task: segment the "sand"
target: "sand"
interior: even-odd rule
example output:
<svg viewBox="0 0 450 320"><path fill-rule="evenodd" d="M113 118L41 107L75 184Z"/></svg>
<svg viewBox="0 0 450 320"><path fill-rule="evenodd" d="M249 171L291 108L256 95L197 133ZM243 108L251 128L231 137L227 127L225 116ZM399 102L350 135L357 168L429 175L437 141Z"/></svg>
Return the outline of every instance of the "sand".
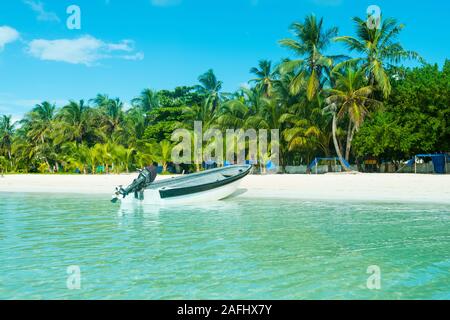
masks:
<svg viewBox="0 0 450 320"><path fill-rule="evenodd" d="M334 200L416 202L426 202L450 204L450 175L400 174L380 174L360 173L356 174L338 173L330 173L321 175L248 175L242 182L236 196L244 198L282 198L312 200ZM6 175L0 178L0 192L66 193L89 194L104 194L109 197L117 185L128 185L137 174L107 175L30 175ZM163 179L170 176L162 176L157 179Z"/></svg>

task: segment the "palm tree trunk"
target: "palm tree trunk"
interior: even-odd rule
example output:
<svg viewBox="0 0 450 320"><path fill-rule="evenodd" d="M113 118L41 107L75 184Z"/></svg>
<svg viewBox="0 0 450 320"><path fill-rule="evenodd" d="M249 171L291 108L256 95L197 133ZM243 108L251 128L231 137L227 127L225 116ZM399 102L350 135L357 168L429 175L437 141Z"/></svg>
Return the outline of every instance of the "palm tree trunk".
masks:
<svg viewBox="0 0 450 320"><path fill-rule="evenodd" d="M53 169L50 165L50 164L47 159L46 157L45 160L45 161L48 167L49 172L52 173L53 173Z"/></svg>
<svg viewBox="0 0 450 320"><path fill-rule="evenodd" d="M338 142L336 135L337 127L337 123L336 114L337 113L333 112L332 129L332 133L334 146L340 162L345 171L350 171L347 167L343 162L343 158L342 155Z"/></svg>
<svg viewBox="0 0 450 320"><path fill-rule="evenodd" d="M345 157L346 161L349 161L350 152L351 150L351 146L354 135L356 131L356 126L355 126L349 131L347 136L346 151Z"/></svg>
<svg viewBox="0 0 450 320"><path fill-rule="evenodd" d="M10 170L14 169L13 168L13 162L12 158L11 149L9 149L8 152L9 162L10 166ZM8 171L8 168L6 168L6 171Z"/></svg>

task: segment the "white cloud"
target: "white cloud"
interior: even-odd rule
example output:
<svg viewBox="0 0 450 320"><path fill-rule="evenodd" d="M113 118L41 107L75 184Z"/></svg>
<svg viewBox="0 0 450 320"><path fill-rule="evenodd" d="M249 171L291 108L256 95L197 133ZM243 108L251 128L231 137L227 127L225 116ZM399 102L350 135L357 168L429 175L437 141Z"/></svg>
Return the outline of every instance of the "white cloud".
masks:
<svg viewBox="0 0 450 320"><path fill-rule="evenodd" d="M164 7L177 5L181 3L181 0L151 0L151 4L154 6Z"/></svg>
<svg viewBox="0 0 450 320"><path fill-rule="evenodd" d="M138 53L131 55L126 55L122 57L122 58L126 60L139 61L144 59L144 53L142 52L138 52Z"/></svg>
<svg viewBox="0 0 450 320"><path fill-rule="evenodd" d="M72 40L66 39L53 40L37 39L30 42L29 47L29 53L33 56L42 60L61 61L76 64L84 64L88 65L100 59L99 50L103 45L101 41L90 36L87 36Z"/></svg>
<svg viewBox="0 0 450 320"><path fill-rule="evenodd" d="M122 51L129 52L133 51L134 43L134 41L130 40L123 40L119 43L108 43L107 45L107 49L110 51Z"/></svg>
<svg viewBox="0 0 450 320"><path fill-rule="evenodd" d="M4 48L6 44L16 41L19 37L20 35L18 31L8 26L0 26L0 50L1 52Z"/></svg>
<svg viewBox="0 0 450 320"><path fill-rule="evenodd" d="M37 15L37 19L41 21L54 21L59 22L60 20L58 16L53 12L46 11L42 2L39 1L27 0L22 1L29 6Z"/></svg>
<svg viewBox="0 0 450 320"><path fill-rule="evenodd" d="M143 60L143 53L130 54L124 55L119 52L125 52L130 53L134 52L134 42L131 40L124 40L118 43L108 43L88 35L74 39L59 39L55 40L37 39L30 42L28 48L28 53L33 56L41 60L67 62L67 63L76 64L92 65L99 60L109 58L114 58L130 60Z"/></svg>

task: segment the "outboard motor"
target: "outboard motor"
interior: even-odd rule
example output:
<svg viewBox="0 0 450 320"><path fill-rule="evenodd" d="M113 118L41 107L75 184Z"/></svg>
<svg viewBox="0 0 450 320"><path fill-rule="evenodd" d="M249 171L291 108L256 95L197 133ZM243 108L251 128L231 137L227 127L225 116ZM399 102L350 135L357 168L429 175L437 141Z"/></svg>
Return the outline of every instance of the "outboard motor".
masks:
<svg viewBox="0 0 450 320"><path fill-rule="evenodd" d="M128 187L124 188L122 186L116 187L116 190L111 201L114 203L118 201L120 196L124 198L131 193L139 194L143 192L144 188L155 180L156 176L156 169L151 166L143 169L139 171L139 176L135 179L133 181Z"/></svg>

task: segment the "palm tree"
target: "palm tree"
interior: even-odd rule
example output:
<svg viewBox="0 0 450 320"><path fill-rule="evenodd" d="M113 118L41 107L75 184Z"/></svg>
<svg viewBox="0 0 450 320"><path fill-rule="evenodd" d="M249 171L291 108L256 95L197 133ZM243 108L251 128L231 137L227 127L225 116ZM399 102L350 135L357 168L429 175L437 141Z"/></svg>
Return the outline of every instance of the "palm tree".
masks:
<svg viewBox="0 0 450 320"><path fill-rule="evenodd" d="M50 138L52 129L52 123L55 116L56 106L46 101L42 103L35 106L30 113L28 113L23 121L24 125L28 128L27 136L35 143L43 143Z"/></svg>
<svg viewBox="0 0 450 320"><path fill-rule="evenodd" d="M87 173L87 166L90 165L89 158L89 149L86 145L73 141L64 143L61 147L61 153L63 154L63 158L66 163L66 169L74 169L72 170L78 169L85 174Z"/></svg>
<svg viewBox="0 0 450 320"><path fill-rule="evenodd" d="M8 162L4 156L0 156L0 176L3 177L3 174L6 169L7 171L8 163Z"/></svg>
<svg viewBox="0 0 450 320"><path fill-rule="evenodd" d="M276 74L272 69L272 65L271 61L267 60L259 60L259 70L256 66L250 69L250 73L256 75L256 78L250 80L249 82L253 82L256 83L256 88L266 97L270 97L272 93L273 85L275 80Z"/></svg>
<svg viewBox="0 0 450 320"><path fill-rule="evenodd" d="M385 19L379 28L370 28L365 20L356 17L352 18L355 24L357 37L347 36L335 37L335 41L344 43L350 51L355 51L363 56L343 62L337 65L335 69L339 69L345 65L356 65L361 64L363 70L365 70L369 80L369 85L375 86L382 91L384 98L388 97L391 91L391 86L389 77L386 68L392 64L396 64L404 59L421 59L416 52L405 50L396 39L399 34L404 27L404 24L398 24L396 20L392 18Z"/></svg>
<svg viewBox="0 0 450 320"><path fill-rule="evenodd" d="M343 167L345 171L350 171L344 162L342 154L337 138L337 115L336 117L337 109L337 105L334 103L332 103L327 106L323 109L324 115L328 113L332 115L332 134L334 147L340 163L341 163L342 169Z"/></svg>
<svg viewBox="0 0 450 320"><path fill-rule="evenodd" d="M151 112L153 110L159 107L159 99L158 94L157 92L150 89L144 89L141 93L139 97L135 98L131 101L132 105L139 108L145 113Z"/></svg>
<svg viewBox="0 0 450 320"><path fill-rule="evenodd" d="M142 168L146 166L154 161L158 161L157 160L154 153L148 151L149 147L152 148L149 150L153 150L153 149L150 144L146 143L144 148L141 149L143 150L136 150L135 156L134 157L135 161L135 165L139 168Z"/></svg>
<svg viewBox="0 0 450 320"><path fill-rule="evenodd" d="M104 143L105 142L112 137L115 141L116 140L121 137L121 140L125 140L125 136L120 135L124 129L124 119L123 102L119 98L111 99L108 95L102 94L98 94L96 98L89 100L92 102L99 108L97 109L93 109L93 118L101 124L98 131L96 133L101 137Z"/></svg>
<svg viewBox="0 0 450 320"><path fill-rule="evenodd" d="M96 173L96 168L97 164L101 163L102 155L103 150L99 147L96 144L95 146L87 149L86 152L86 161L89 166L91 169L91 173L94 174Z"/></svg>
<svg viewBox="0 0 450 320"><path fill-rule="evenodd" d="M216 119L218 115L217 113L212 111L207 104L208 103L203 103L203 104L185 108L184 113L186 119L189 119L193 121L201 121L203 125L204 130L208 129L212 126Z"/></svg>
<svg viewBox="0 0 450 320"><path fill-rule="evenodd" d="M11 150L13 139L15 123L12 123L11 118L11 116L9 116L3 115L0 119L0 155L6 155L8 160L11 161L12 156L11 154Z"/></svg>
<svg viewBox="0 0 450 320"><path fill-rule="evenodd" d="M369 112L369 107L373 107L380 106L382 103L370 97L375 87L366 84L363 70L355 70L352 68L347 68L344 73L337 74L336 83L336 87L332 89L327 90L330 94L326 101L329 105L333 104L337 107L336 114L337 120L343 119L347 115L349 119L347 134L345 158L348 162L350 154L352 140L355 133L361 125Z"/></svg>
<svg viewBox="0 0 450 320"><path fill-rule="evenodd" d="M84 99L79 101L80 102L70 101L68 105L64 106L61 110L58 116L60 127L63 134L59 137L65 141L76 141L77 143L81 143L85 137L86 134L90 131L91 121L91 115L92 115L90 107L84 103Z"/></svg>
<svg viewBox="0 0 450 320"><path fill-rule="evenodd" d="M109 173L110 169L110 167L114 168L114 157L113 157L115 145L111 142L108 142L104 144L99 143L95 144L93 148L91 148L90 161L94 169L95 165L96 164L102 164L105 170L105 173Z"/></svg>
<svg viewBox="0 0 450 320"><path fill-rule="evenodd" d="M331 66L334 59L342 58L342 56L327 56L323 54L332 39L336 36L338 31L337 27L333 27L329 29L324 29L323 24L323 19L317 20L314 15L308 15L302 24L297 22L291 25L291 29L298 40L290 39L285 39L278 41L282 46L291 50L296 54L305 59L291 60L287 60L282 63L280 67L281 72L295 72L295 75L290 86L290 90L292 94L298 94L301 89L305 89L308 100L312 100L324 85L323 73L323 69Z"/></svg>
<svg viewBox="0 0 450 320"><path fill-rule="evenodd" d="M110 99L108 95L106 94L97 94L97 96L89 101L92 103L93 103L99 107L104 107L108 105L110 101Z"/></svg>
<svg viewBox="0 0 450 320"><path fill-rule="evenodd" d="M122 130L123 118L124 115L123 110L123 104L118 97L115 99L110 99L106 105L101 106L104 115L103 120L103 131L110 135L110 136L121 131Z"/></svg>
<svg viewBox="0 0 450 320"><path fill-rule="evenodd" d="M56 111L56 106L48 102L43 102L43 103L36 105L25 117L21 122L23 126L21 129L27 142L22 145L22 146L26 147L25 153L28 155L28 159L33 159L39 162L39 167L44 168L42 164L44 162L49 171L53 171L50 161L56 160L57 154L55 149L52 144L53 143L52 139L54 134L54 123Z"/></svg>
<svg viewBox="0 0 450 320"><path fill-rule="evenodd" d="M287 121L286 123L285 119L289 113L289 109L288 105L282 102L279 98L279 96L274 96L271 98L261 98L261 108L258 114L248 116L245 123L249 127L257 129L265 129L269 130L274 129L278 129L282 137L284 137L283 131L286 127ZM286 145L280 141L279 150L279 156L281 168L285 165L284 160L284 156L288 151Z"/></svg>
<svg viewBox="0 0 450 320"><path fill-rule="evenodd" d="M137 151L133 148L126 148L120 145L119 144L116 148L115 153L116 159L120 164L123 169L125 169L125 173L129 173L130 166L132 165L132 161ZM119 170L117 170L118 174Z"/></svg>
<svg viewBox="0 0 450 320"><path fill-rule="evenodd" d="M198 77L198 81L199 81L201 85L198 85L197 88L198 91L206 96L205 102L204 103L206 108L213 114L218 108L220 101L220 91L222 87L222 81L218 81L212 69L209 69L208 71Z"/></svg>
<svg viewBox="0 0 450 320"><path fill-rule="evenodd" d="M201 84L194 87L204 98L202 103L193 105L189 107L186 107L184 112L187 119L195 121L201 121L203 125L204 131L211 127L218 115L218 111L220 107L221 97L220 91L222 87L222 82L218 81L212 69L211 69L198 77L198 79Z"/></svg>
<svg viewBox="0 0 450 320"><path fill-rule="evenodd" d="M242 96L244 103L247 105L248 109L248 113L249 115L253 114L259 114L261 109L262 102L261 95L259 90L255 88L241 88Z"/></svg>
<svg viewBox="0 0 450 320"><path fill-rule="evenodd" d="M286 113L282 117L280 121L289 125L283 132L283 137L288 145L288 151L292 151L301 148L310 148L315 143L310 137L319 137L321 133L319 128L311 124L309 120L301 118L298 115Z"/></svg>
<svg viewBox="0 0 450 320"><path fill-rule="evenodd" d="M248 113L248 109L244 102L240 98L235 100L230 100L222 104L218 113L216 121L219 127L223 129L236 129L243 128L245 125L246 116Z"/></svg>
<svg viewBox="0 0 450 320"><path fill-rule="evenodd" d="M167 140L163 140L158 143L148 143L146 144L147 148L151 150L152 154L151 160L156 160L161 163L162 163L163 167L163 172L166 172L168 163L169 162L171 161L171 154L173 146L171 142Z"/></svg>
<svg viewBox="0 0 450 320"><path fill-rule="evenodd" d="M124 126L126 129L126 135L128 136L127 141L127 145L130 146L137 147L139 140L143 138L145 132L146 124L146 117L140 108L133 107L126 111L124 122Z"/></svg>

